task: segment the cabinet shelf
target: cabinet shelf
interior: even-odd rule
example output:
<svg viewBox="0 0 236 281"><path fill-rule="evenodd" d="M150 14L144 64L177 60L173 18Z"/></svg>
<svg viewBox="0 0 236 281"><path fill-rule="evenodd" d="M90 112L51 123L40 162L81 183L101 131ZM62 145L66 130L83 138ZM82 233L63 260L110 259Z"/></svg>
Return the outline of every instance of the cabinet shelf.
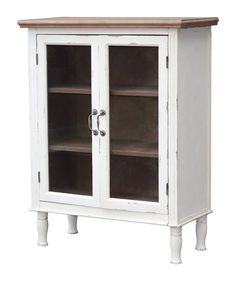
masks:
<svg viewBox="0 0 236 281"><path fill-rule="evenodd" d="M152 87L148 86L144 87L130 86L126 86L128 87L115 87L111 88L111 95L118 96L132 96L139 97L137 96L146 97L157 97L158 95L158 91L156 87Z"/></svg>
<svg viewBox="0 0 236 281"><path fill-rule="evenodd" d="M70 140L56 141L56 142L49 144L49 151L57 151L74 152L87 153L91 153L92 151L91 143L87 140L84 140L72 139Z"/></svg>
<svg viewBox="0 0 236 281"><path fill-rule="evenodd" d="M135 141L112 141L111 144L111 153L112 155L129 156L144 157L153 158L157 158L158 156L157 147L157 143L146 143Z"/></svg>
<svg viewBox="0 0 236 281"><path fill-rule="evenodd" d="M128 86L124 87L124 86L120 87L116 86L118 87L112 87L111 91L111 95L116 96L120 96L149 97L157 97L158 95L158 91L156 87L146 86L147 87ZM56 86L51 86L47 89L49 93L70 94L91 94L91 87L87 85L54 85Z"/></svg>
<svg viewBox="0 0 236 281"><path fill-rule="evenodd" d="M124 141L112 141L111 150L111 155L128 156L142 157L153 158L158 158L157 145L156 143L150 143L148 144L140 142ZM50 144L49 146L49 150L50 152L57 151L76 152L81 153L91 153L92 151L91 143L88 141L84 140L72 139L74 140L58 141Z"/></svg>
<svg viewBox="0 0 236 281"><path fill-rule="evenodd" d="M48 89L48 93L68 94L83 94L88 95L86 94L91 94L91 87L87 85L55 85L53 86L49 86Z"/></svg>

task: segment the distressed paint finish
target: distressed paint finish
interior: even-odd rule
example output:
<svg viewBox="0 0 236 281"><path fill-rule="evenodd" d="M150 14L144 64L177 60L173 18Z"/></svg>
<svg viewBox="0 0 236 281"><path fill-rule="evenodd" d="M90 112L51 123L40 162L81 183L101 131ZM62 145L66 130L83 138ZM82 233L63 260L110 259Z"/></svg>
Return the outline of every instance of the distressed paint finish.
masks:
<svg viewBox="0 0 236 281"><path fill-rule="evenodd" d="M29 68L29 90L30 112L30 130L31 152L31 208L39 208L39 189L40 191L38 179L39 165L39 152L38 147L39 149L38 136L38 123L39 119L38 114L38 104L37 81L37 67L35 57L37 51L36 48L36 31L29 29L28 36Z"/></svg>
<svg viewBox="0 0 236 281"><path fill-rule="evenodd" d="M203 28L199 28L184 30L178 30L178 106L177 127L178 141L177 145L178 153L177 166L178 204L178 224L183 224L191 217L197 217L201 214L211 212L210 191L211 186L210 179L211 174L210 161L211 141L210 137L211 133L211 56L211 31L208 26Z"/></svg>
<svg viewBox="0 0 236 281"><path fill-rule="evenodd" d="M101 149L102 159L101 164L103 168L101 171L102 178L101 189L101 206L105 208L125 210L131 211L152 212L160 214L168 214L167 204L166 185L168 181L167 158L167 151L168 147L167 140L167 118L168 120L167 111L167 70L166 66L167 46L167 36L131 36L100 36L99 55L100 53L100 93L104 93L100 97L100 109L104 109L106 112L106 116L101 119L101 128L106 131L106 137L101 137ZM110 198L109 191L110 173L106 172L110 170L109 156L110 157L109 110L109 78L108 55L108 49L109 45L116 46L145 46L158 47L159 55L159 96L158 100L159 120L159 184L158 182L159 190L159 203L152 202L148 202Z"/></svg>
<svg viewBox="0 0 236 281"><path fill-rule="evenodd" d="M210 67L211 57L211 31L209 27L204 28L196 28L185 30L170 30L169 35L169 135L169 217L169 226L179 226L194 220L203 215L211 213L210 196L210 113L210 75L211 71Z"/></svg>
<svg viewBox="0 0 236 281"><path fill-rule="evenodd" d="M131 36L85 36L63 35L38 35L37 39L38 61L38 92L40 97L39 106L39 111L41 115L39 119L39 139L43 140L40 146L40 162L42 178L40 185L40 200L52 202L75 204L104 208L121 209L130 211L153 212L163 214L168 214L167 205L166 184L168 180L167 169L167 70L166 66L167 46L167 36ZM108 44L113 45L131 46L134 44L137 46L147 46L158 47L159 53L159 90L161 94L159 98L159 176L159 202L150 202L109 198L109 181L110 171L109 158L110 154L109 121L109 104L108 71ZM93 147L92 151L93 159L93 196L84 196L54 192L50 192L48 186L48 153L47 122L47 97L46 64L46 44L81 45L90 45L92 49L92 109L96 108L98 111L105 110L106 114L100 120L100 125L102 129L106 131L106 136L93 136Z"/></svg>
<svg viewBox="0 0 236 281"><path fill-rule="evenodd" d="M53 213L64 214L70 215L71 214L84 217L102 218L109 219L125 221L136 222L161 225L168 225L168 215L149 212L143 212L129 211L114 209L109 209L92 207L75 205L69 204L64 204L52 202L45 202L41 201L40 203L39 210L51 212ZM39 211L37 210L32 208L32 211Z"/></svg>
<svg viewBox="0 0 236 281"><path fill-rule="evenodd" d="M100 162L99 155L99 139L93 135L92 139L93 173L93 196L88 196L68 194L56 192L49 192L48 159L48 138L47 101L47 82L46 45L49 44L74 45L90 45L92 49L92 102L92 107L98 107L98 92L95 84L98 82L97 75L98 68L96 64L98 54L96 42L97 37L93 36L55 35L56 36L38 35L37 38L38 66L37 64L38 73L37 71L38 89L38 97L40 97L38 101L38 107L39 115L38 122L39 126L38 133L38 139L40 139L39 152L39 157L41 177L40 188L40 198L39 200L79 205L92 206L99 206L99 163Z"/></svg>
<svg viewBox="0 0 236 281"><path fill-rule="evenodd" d="M177 30L170 30L168 38L169 38L168 47L169 45L169 61L168 84L168 164L169 186L169 226L177 226L177 212L178 208L177 201L178 197L177 182L177 67L178 63L177 56Z"/></svg>

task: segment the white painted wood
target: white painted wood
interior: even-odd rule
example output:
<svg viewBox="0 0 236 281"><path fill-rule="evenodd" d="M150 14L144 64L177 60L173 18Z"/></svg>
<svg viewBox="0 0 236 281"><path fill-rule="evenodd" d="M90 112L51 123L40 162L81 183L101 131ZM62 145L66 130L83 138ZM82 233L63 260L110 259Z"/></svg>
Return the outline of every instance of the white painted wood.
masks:
<svg viewBox="0 0 236 281"><path fill-rule="evenodd" d="M92 79L91 86L92 90L91 94L92 102L91 100L92 106L91 113L93 109L95 109L99 110L100 93L99 88L100 75L99 70L99 57L100 59L99 50L99 45L97 41L97 38L93 38L91 43L92 51L91 68L92 66L91 73L92 77L90 78ZM95 200L93 206L100 206L100 172L101 170L100 165L101 161L100 146L100 141L99 136L96 136L92 134L92 184L93 184L92 188L93 196ZM95 117L93 121L93 129L97 129L97 126L95 125L97 116Z"/></svg>
<svg viewBox="0 0 236 281"><path fill-rule="evenodd" d="M210 100L211 42L211 37L210 28L207 27L203 28L196 28L178 31L178 109L178 113L177 128L178 132L177 155L177 172L178 196L177 200L178 204L178 224L183 224L189 217L201 212L206 212L211 210L210 201L210 106Z"/></svg>
<svg viewBox="0 0 236 281"><path fill-rule="evenodd" d="M93 160L92 158L93 170L93 196L78 195L55 192L49 192L48 161L48 139L47 134L48 130L47 123L47 78L46 47L48 44L59 45L90 45L92 49L91 53L92 57L92 108L98 108L98 89L97 85L98 81L98 73L97 75L98 68L96 65L98 61L98 48L96 42L97 37L89 36L79 36L41 35L37 35L38 69L38 88L37 90L39 99L38 100L38 107L39 117L38 115L39 132L38 137L40 141L39 150L39 159L40 165L39 169L41 174L40 191L40 200L45 201L74 204L89 206L99 206L99 148L99 138L93 135L92 138L92 152Z"/></svg>
<svg viewBox="0 0 236 281"><path fill-rule="evenodd" d="M68 233L71 234L76 234L78 233L77 224L77 216L73 215L69 215L67 216L68 218Z"/></svg>
<svg viewBox="0 0 236 281"><path fill-rule="evenodd" d="M100 82L98 87L100 92L99 99L99 110L105 110L106 114L100 118L101 122L100 125L101 129L107 133L104 137L100 136L100 145L99 149L101 162L100 165L101 168L100 173L100 178L101 182L100 187L100 194L101 194L100 198L101 206L105 207L106 190L110 183L110 167L109 163L110 151L110 122L109 115L110 117L109 98L110 95L109 90L109 75L108 52L108 47L106 44L106 37L102 36L103 37L99 36L99 80Z"/></svg>
<svg viewBox="0 0 236 281"><path fill-rule="evenodd" d="M36 51L36 33L34 29L29 29L28 38L28 51L29 57L28 55L29 65L29 90L30 112L30 131L31 153L31 208L39 208L39 190L38 175L39 167L38 160L39 156L38 151L38 110L37 103L38 105L37 94L37 70L35 57Z"/></svg>
<svg viewBox="0 0 236 281"><path fill-rule="evenodd" d="M168 35L169 41L168 40L169 56L169 61L168 84L168 163L169 185L169 226L177 226L178 223L177 216L178 207L177 202L178 197L177 180L177 64L177 34L178 36L177 30L170 30Z"/></svg>
<svg viewBox="0 0 236 281"><path fill-rule="evenodd" d="M206 250L206 246L205 244L207 232L207 215L204 215L196 220L196 240L197 238L196 250L202 251Z"/></svg>
<svg viewBox="0 0 236 281"><path fill-rule="evenodd" d="M177 227L180 226L182 226L186 224L196 220L198 218L205 215L211 214L214 211L210 210L204 210L202 211L198 212L200 213L196 213L192 215L189 215L191 216L185 218L184 222L181 223L177 225Z"/></svg>
<svg viewBox="0 0 236 281"><path fill-rule="evenodd" d="M182 228L181 226L179 227L170 227L170 238L171 256L171 263L175 264L179 264L182 263L181 257L182 239Z"/></svg>
<svg viewBox="0 0 236 281"><path fill-rule="evenodd" d="M41 200L40 205L40 209L31 209L34 211L45 211L62 214L65 214L89 217L98 218L126 221L145 223L163 225L167 225L168 221L168 215L164 215L151 212L140 212L120 210L110 209L105 209L93 207L80 206L76 205L67 204L63 204L47 202L42 202Z"/></svg>
<svg viewBox="0 0 236 281"><path fill-rule="evenodd" d="M101 201L102 207L107 208L133 211L148 212L154 212L162 214L168 214L167 204L166 185L168 181L167 166L167 87L167 70L166 66L167 46L167 36L106 36L99 36L101 41L100 46L100 59L101 67L100 71L101 75L100 82L100 91L103 95L100 95L100 109L105 109L107 114L104 118L101 118L101 126L106 132L106 136L101 138L100 144L102 156L102 168ZM158 99L159 113L159 159L158 157L159 165L159 202L149 202L133 200L110 198L110 178L109 180L110 172L110 153L109 112L109 71L108 67L109 61L108 51L109 45L115 46L119 45L126 46L147 46L158 47L159 55L159 95Z"/></svg>
<svg viewBox="0 0 236 281"><path fill-rule="evenodd" d="M40 200L46 201L75 204L80 204L90 206L99 206L99 194L100 190L98 186L105 187L107 191L106 196L107 204L102 200L102 207L123 209L146 212L150 211L167 214L167 197L166 193L167 173L167 82L167 70L165 65L167 52L167 37L163 36L134 37L122 36L118 36L114 37L110 36L78 36L38 35L38 55L39 53L38 78L40 81L40 86L38 90L40 98L39 105L40 116L39 137L43 141L40 146L41 152L40 172L41 170ZM159 203L130 200L112 199L108 198L109 192L109 159L110 156L109 149L109 113L108 64L108 56L107 52L109 44L116 45L124 45L157 46L159 49L159 56L160 74L159 90L161 93L159 100L159 119L160 133L159 154L160 154L159 161ZM48 191L48 169L47 165L48 161L47 124L47 92L46 69L46 44L61 44L76 45L91 44L93 51L93 72L93 100L96 109L99 102L98 110L105 109L107 113L105 117L101 118L101 126L108 134L104 137L93 137L93 189L93 197L67 194ZM102 193L101 200L104 198Z"/></svg>
<svg viewBox="0 0 236 281"><path fill-rule="evenodd" d="M38 34L50 34L48 35L54 34L71 35L75 34L78 35L168 35L168 31L172 29L152 28L153 29L145 28L70 28L39 28L35 28Z"/></svg>
<svg viewBox="0 0 236 281"><path fill-rule="evenodd" d="M187 30L170 30L169 33L169 226L180 226L198 217L211 212L210 201L210 95L211 45L211 37L210 28L207 27L203 28L194 28Z"/></svg>
<svg viewBox="0 0 236 281"><path fill-rule="evenodd" d="M37 214L37 221L38 239L38 245L41 246L47 246L48 244L47 240L48 226L48 214L47 212L43 212L39 211Z"/></svg>

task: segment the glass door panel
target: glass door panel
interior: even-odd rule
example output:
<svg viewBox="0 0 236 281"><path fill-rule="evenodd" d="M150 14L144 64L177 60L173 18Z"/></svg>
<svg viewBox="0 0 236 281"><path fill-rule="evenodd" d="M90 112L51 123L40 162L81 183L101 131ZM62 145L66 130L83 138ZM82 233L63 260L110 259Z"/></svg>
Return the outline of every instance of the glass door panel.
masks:
<svg viewBox="0 0 236 281"><path fill-rule="evenodd" d="M158 47L134 46L109 46L109 81L110 103L110 198L141 201L146 201L158 203L159 199L158 154L158 72L159 68L158 63Z"/></svg>
<svg viewBox="0 0 236 281"><path fill-rule="evenodd" d="M93 196L92 185L92 136L88 126L88 117L91 111L91 46L47 45L46 56L47 54L47 79L48 93L47 97L48 111L48 135L49 187L49 191L72 194Z"/></svg>

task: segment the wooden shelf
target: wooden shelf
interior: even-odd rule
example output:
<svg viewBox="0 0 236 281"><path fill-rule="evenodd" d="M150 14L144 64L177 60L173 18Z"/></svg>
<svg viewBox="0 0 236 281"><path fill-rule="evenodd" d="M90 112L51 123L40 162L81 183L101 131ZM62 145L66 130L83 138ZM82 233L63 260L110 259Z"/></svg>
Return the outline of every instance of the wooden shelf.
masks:
<svg viewBox="0 0 236 281"><path fill-rule="evenodd" d="M126 87L113 87L111 90L111 95L118 96L128 96L153 97L157 97L158 95L158 91L156 87L149 87L151 86L143 87L134 87L128 86ZM59 86L51 86L48 88L48 92L50 93L79 94L91 94L91 87L90 87L86 85L79 85L81 86L75 85L67 86L63 85Z"/></svg>
<svg viewBox="0 0 236 281"><path fill-rule="evenodd" d="M128 96L153 97L157 97L158 95L158 91L156 87L148 87L150 86L144 87L134 87L128 86L126 87L113 87L111 90L111 95L118 96Z"/></svg>
<svg viewBox="0 0 236 281"><path fill-rule="evenodd" d="M112 155L129 156L141 157L158 158L157 145L156 143L146 143L130 141L111 141L111 153Z"/></svg>
<svg viewBox="0 0 236 281"><path fill-rule="evenodd" d="M86 140L70 139L72 140L58 141L49 145L49 151L61 151L74 152L87 153L91 153L92 151L91 143L87 140Z"/></svg>
<svg viewBox="0 0 236 281"><path fill-rule="evenodd" d="M114 198L120 199L133 200L154 202L158 202L158 198L157 196L153 196L149 195L151 196L141 195L127 194L121 193L114 193L109 197Z"/></svg>
<svg viewBox="0 0 236 281"><path fill-rule="evenodd" d="M113 155L126 156L143 157L152 158L158 158L157 145L156 143L147 144L147 143L136 142L120 141L112 141L111 144L111 154ZM73 140L61 141L59 141L49 145L49 151L62 151L73 152L86 153L90 153L92 152L91 143L88 142L90 141L74 139Z"/></svg>
<svg viewBox="0 0 236 281"><path fill-rule="evenodd" d="M75 94L91 94L91 87L87 85L79 85L81 86L76 85L72 85L68 86L64 85L59 85L55 86L51 86L48 88L48 92L50 93L54 93Z"/></svg>

